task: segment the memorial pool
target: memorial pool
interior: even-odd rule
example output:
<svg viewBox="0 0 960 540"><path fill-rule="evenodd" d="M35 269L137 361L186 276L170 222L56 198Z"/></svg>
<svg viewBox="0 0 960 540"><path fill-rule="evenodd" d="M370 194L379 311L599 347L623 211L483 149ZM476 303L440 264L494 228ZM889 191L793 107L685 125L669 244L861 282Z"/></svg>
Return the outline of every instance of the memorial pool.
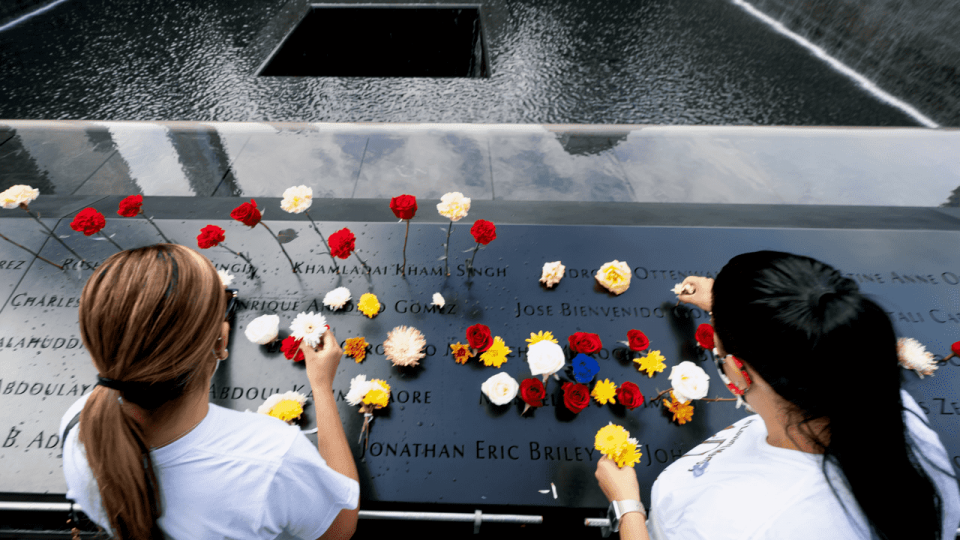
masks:
<svg viewBox="0 0 960 540"><path fill-rule="evenodd" d="M220 0L174 5L121 0L67 1L0 34L0 119L43 119L250 121L560 123L913 126L918 123L901 111L876 99L854 82L730 2L705 2L609 0L544 0L483 2L481 9L491 77L478 79L431 78L256 77L257 69L299 19L308 4L302 0ZM363 25L344 31L343 47L365 38Z"/></svg>

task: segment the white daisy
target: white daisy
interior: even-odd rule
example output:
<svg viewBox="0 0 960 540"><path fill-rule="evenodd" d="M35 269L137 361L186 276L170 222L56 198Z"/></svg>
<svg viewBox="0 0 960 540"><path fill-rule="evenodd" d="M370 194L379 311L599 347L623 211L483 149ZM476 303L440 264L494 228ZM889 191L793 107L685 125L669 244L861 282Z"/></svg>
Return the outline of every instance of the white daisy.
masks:
<svg viewBox="0 0 960 540"><path fill-rule="evenodd" d="M314 348L318 346L321 337L329 327L324 316L318 313L308 312L310 313L299 313L291 324L291 334L294 338L305 340L308 345Z"/></svg>

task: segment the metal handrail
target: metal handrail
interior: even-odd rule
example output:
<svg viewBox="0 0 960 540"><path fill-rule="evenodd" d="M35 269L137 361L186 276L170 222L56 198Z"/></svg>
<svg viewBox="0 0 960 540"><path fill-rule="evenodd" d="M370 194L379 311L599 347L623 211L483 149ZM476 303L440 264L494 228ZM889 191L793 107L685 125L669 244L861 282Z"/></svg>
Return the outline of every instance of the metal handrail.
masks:
<svg viewBox="0 0 960 540"><path fill-rule="evenodd" d="M401 520L424 521L453 522L474 522L474 534L479 533L480 523L543 524L543 516L537 515L484 514L480 509L472 513L430 512L381 511L359 510L359 519L384 520ZM70 502L18 502L0 501L0 511L69 512L71 507ZM79 505L73 504L74 510L83 511Z"/></svg>

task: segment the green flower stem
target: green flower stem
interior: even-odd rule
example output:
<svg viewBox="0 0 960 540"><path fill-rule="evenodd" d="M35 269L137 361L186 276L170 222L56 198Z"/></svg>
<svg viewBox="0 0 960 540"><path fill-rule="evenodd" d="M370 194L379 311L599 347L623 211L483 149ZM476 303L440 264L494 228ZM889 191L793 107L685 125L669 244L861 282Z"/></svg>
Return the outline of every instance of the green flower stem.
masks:
<svg viewBox="0 0 960 540"><path fill-rule="evenodd" d="M294 264L288 253L286 251L279 239L266 224L262 221L258 222L265 227L278 243L282 251L287 258L291 265L292 272L296 274L296 269Z"/></svg>
<svg viewBox="0 0 960 540"><path fill-rule="evenodd" d="M233 250L221 243L218 245L234 255L246 261L251 268L251 272L253 270L254 266L251 261L248 257Z"/></svg>
<svg viewBox="0 0 960 540"><path fill-rule="evenodd" d="M473 254L467 263L466 266L468 273L468 278L470 273L473 268L473 264L476 254L480 247L479 241L473 251Z"/></svg>
<svg viewBox="0 0 960 540"><path fill-rule="evenodd" d="M21 248L30 253L36 257L62 270L64 270L62 266L52 262L29 249L10 239L2 234L0 234L0 238L2 238L7 241Z"/></svg>
<svg viewBox="0 0 960 540"><path fill-rule="evenodd" d="M19 207L23 209L41 225L49 234L52 237L56 240L62 245L72 254L78 259L82 262L86 262L84 258L79 255L62 241L55 233L41 221L39 216L30 211L26 204L21 204Z"/></svg>

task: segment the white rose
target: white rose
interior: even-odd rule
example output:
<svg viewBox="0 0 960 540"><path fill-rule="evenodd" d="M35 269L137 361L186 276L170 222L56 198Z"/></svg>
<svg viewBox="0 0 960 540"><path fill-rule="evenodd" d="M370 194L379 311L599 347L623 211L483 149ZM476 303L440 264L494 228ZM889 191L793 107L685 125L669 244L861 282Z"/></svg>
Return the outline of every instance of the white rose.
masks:
<svg viewBox="0 0 960 540"><path fill-rule="evenodd" d="M671 368L669 378L673 387L673 394L677 400L684 402L705 397L708 391L709 377L702 368L689 361L685 361Z"/></svg>
<svg viewBox="0 0 960 540"><path fill-rule="evenodd" d="M540 341L529 346L527 353L527 360L533 376L544 375L551 375L562 369L565 364L565 356L562 348L557 344L550 341Z"/></svg>
<svg viewBox="0 0 960 540"><path fill-rule="evenodd" d="M254 343L265 345L277 339L279 330L279 315L262 315L249 323L244 331L247 339Z"/></svg>
<svg viewBox="0 0 960 540"><path fill-rule="evenodd" d="M542 271L542 275L540 279L540 282L544 283L546 287L551 288L559 282L563 276L565 271L565 267L559 260L554 262L548 262L544 264Z"/></svg>
<svg viewBox="0 0 960 540"><path fill-rule="evenodd" d="M490 401L496 405L503 405L508 403L515 398L519 390L519 385L517 381L505 372L500 372L486 380L481 386L482 392L487 396Z"/></svg>
<svg viewBox="0 0 960 540"><path fill-rule="evenodd" d="M435 305L442 308L445 305L445 301L443 297L440 293L434 293L432 299L432 305Z"/></svg>
<svg viewBox="0 0 960 540"><path fill-rule="evenodd" d="M0 193L0 205L6 209L12 209L17 207L22 203L28 204L34 200L39 196L39 190L26 185L15 185Z"/></svg>
<svg viewBox="0 0 960 540"><path fill-rule="evenodd" d="M308 209L312 203L312 197L313 193L311 188L302 185L295 187L291 187L285 190L283 194L283 198L281 202L281 208L286 211L292 213L301 213Z"/></svg>
<svg viewBox="0 0 960 540"><path fill-rule="evenodd" d="M614 294L620 295L627 290L630 284L632 272L628 263L615 260L601 266L595 277L600 284Z"/></svg>

